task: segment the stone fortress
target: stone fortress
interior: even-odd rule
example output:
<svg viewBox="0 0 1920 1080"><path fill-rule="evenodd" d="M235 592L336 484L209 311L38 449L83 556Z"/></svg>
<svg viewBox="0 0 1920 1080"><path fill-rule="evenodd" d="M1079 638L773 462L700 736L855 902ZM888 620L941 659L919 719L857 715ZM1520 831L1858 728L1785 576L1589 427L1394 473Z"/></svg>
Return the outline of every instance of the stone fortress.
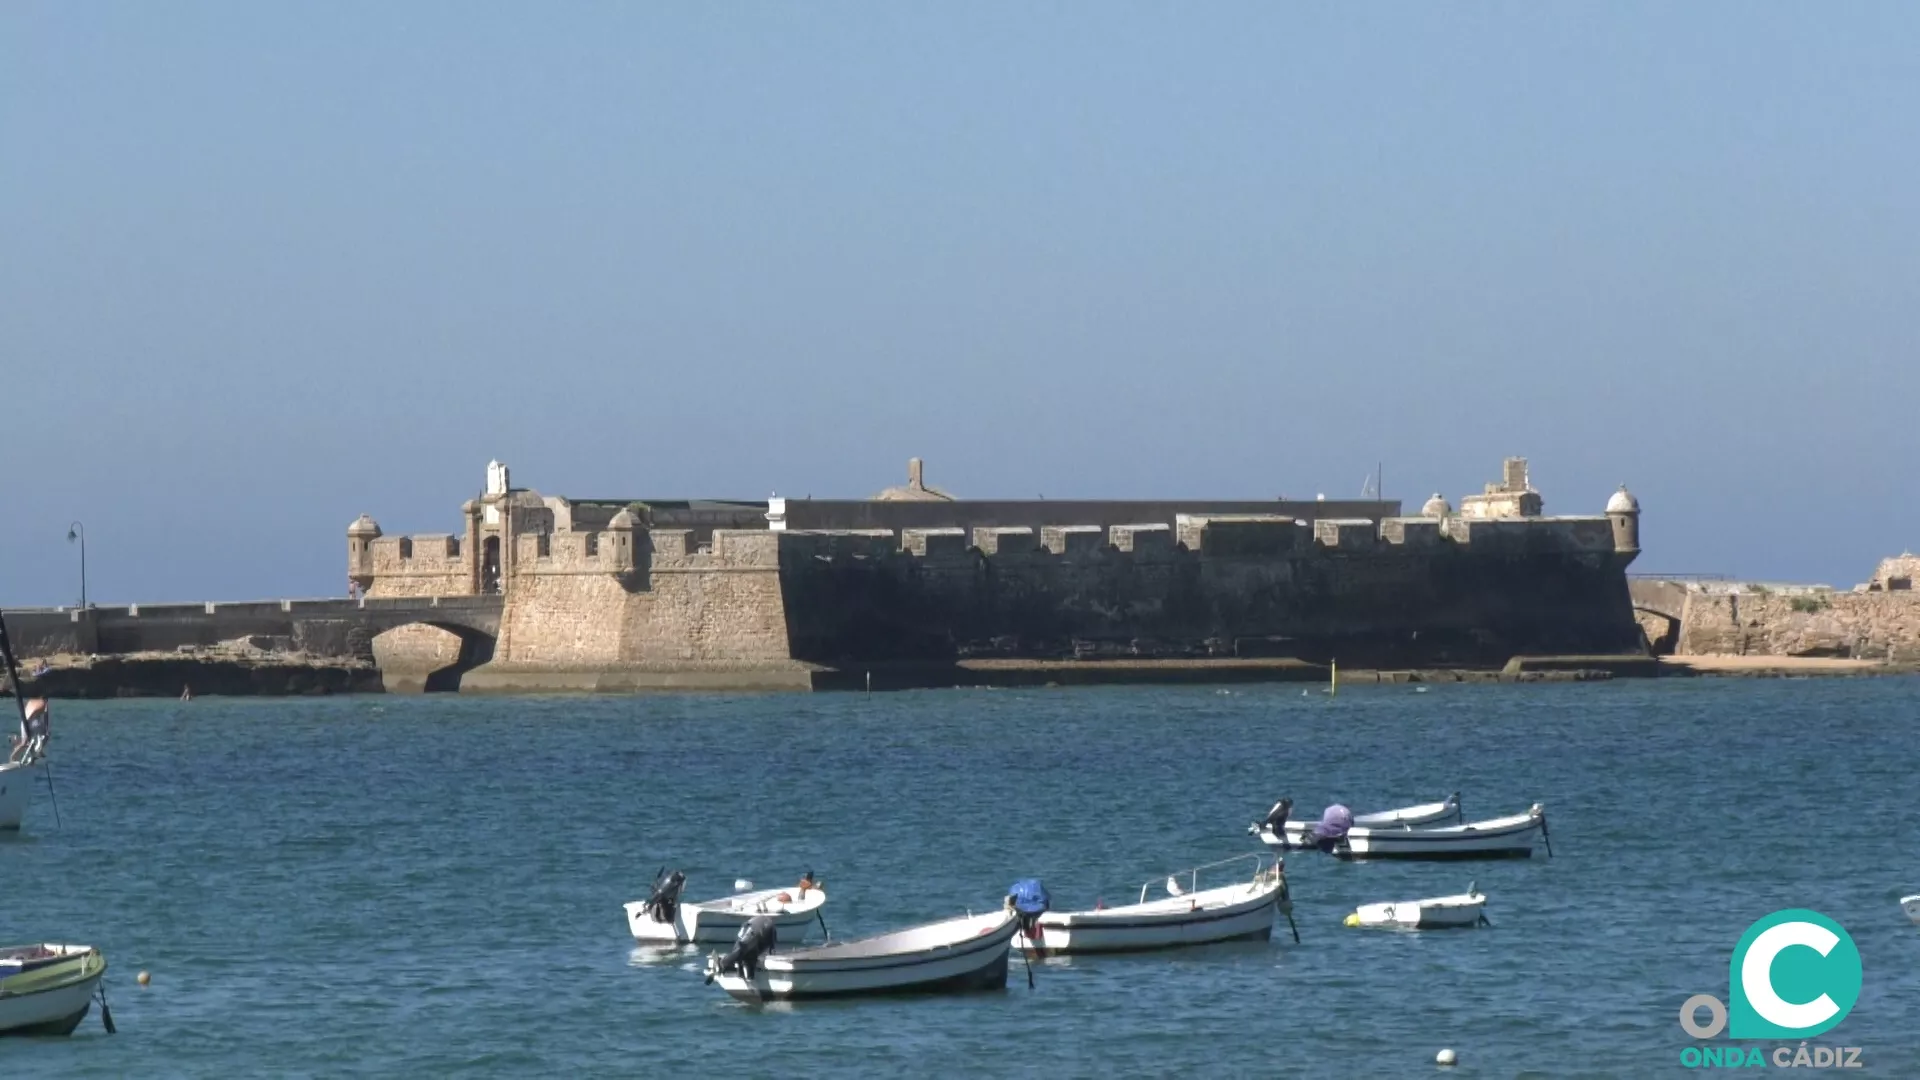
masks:
<svg viewBox="0 0 1920 1080"><path fill-rule="evenodd" d="M389 598L499 598L495 636L417 625L384 631L371 644L389 685L514 691L686 687L778 688L967 683L992 667L1252 664L1389 668L1498 668L1519 656L1646 657L1625 571L1640 550L1638 503L1622 487L1596 516L1547 516L1523 459L1508 459L1501 479L1453 507L1437 494L1412 516L1391 500L963 500L929 485L916 458L905 483L866 500L707 500L571 499L513 487L505 464L490 463L483 493L463 505L458 533L389 537L364 514L347 528L348 573L371 603Z"/></svg>

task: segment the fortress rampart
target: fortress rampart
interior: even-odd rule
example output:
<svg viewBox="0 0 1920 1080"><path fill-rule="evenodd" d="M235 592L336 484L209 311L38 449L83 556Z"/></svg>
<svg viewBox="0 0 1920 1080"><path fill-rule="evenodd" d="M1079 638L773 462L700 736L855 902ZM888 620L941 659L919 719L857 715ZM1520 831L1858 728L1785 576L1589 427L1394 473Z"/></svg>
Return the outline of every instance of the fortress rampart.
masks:
<svg viewBox="0 0 1920 1080"><path fill-rule="evenodd" d="M1413 517L1391 502L965 502L924 486L915 461L908 486L864 503L815 503L807 513L834 520L912 522L898 527L794 528L796 502L574 501L511 488L504 465L490 465L486 494L462 506L465 528L457 535L387 537L364 515L349 528L349 571L371 598L498 594L504 602L491 657L465 674L464 687L806 686L826 673L890 665L948 665L975 659L1062 660L1282 657L1378 666L1500 666L1516 655L1645 653L1623 572L1638 552L1639 507L1622 489L1601 516L1547 517L1517 458L1502 480L1455 512L1438 495ZM430 669L474 656L439 631L410 627L383 633L374 647L384 669ZM1071 511L1099 507L1095 522L1072 520Z"/></svg>

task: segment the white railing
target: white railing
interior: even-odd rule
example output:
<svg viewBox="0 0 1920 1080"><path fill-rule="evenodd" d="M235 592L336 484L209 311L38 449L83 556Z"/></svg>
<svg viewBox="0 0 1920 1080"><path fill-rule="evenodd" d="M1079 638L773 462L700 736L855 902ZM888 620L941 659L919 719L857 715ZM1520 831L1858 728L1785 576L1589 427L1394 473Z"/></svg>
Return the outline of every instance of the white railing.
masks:
<svg viewBox="0 0 1920 1080"><path fill-rule="evenodd" d="M1198 881L1200 872L1243 863L1251 863L1251 883L1258 885L1265 880L1279 877L1282 871L1283 862L1277 857L1262 853L1249 853L1173 872L1156 879L1148 880L1140 886L1139 903L1145 903L1149 889L1159 883L1176 883L1183 874L1187 880L1186 894L1200 891Z"/></svg>

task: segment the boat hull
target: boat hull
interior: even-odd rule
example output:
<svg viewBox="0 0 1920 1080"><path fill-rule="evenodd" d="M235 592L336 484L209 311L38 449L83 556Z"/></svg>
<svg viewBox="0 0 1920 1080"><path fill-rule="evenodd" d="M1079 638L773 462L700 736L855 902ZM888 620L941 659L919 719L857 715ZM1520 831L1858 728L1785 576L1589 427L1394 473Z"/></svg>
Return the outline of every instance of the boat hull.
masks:
<svg viewBox="0 0 1920 1080"><path fill-rule="evenodd" d="M1351 830L1332 853L1338 858L1355 860L1372 859L1400 859L1425 861L1515 859L1531 858L1535 847L1545 828L1544 815L1533 815L1510 824L1492 823L1435 829Z"/></svg>
<svg viewBox="0 0 1920 1080"><path fill-rule="evenodd" d="M1902 897L1901 903L1903 911L1912 922L1920 925L1920 895Z"/></svg>
<svg viewBox="0 0 1920 1080"><path fill-rule="evenodd" d="M34 787L34 777L30 766L14 763L0 765L0 832L18 831L22 828Z"/></svg>
<svg viewBox="0 0 1920 1080"><path fill-rule="evenodd" d="M1019 924L1009 915L1001 924L969 940L909 954L823 958L778 954L766 956L751 981L735 973L717 974L713 979L734 999L755 1002L813 1000L850 997L964 993L1005 989L1007 979L1011 941Z"/></svg>
<svg viewBox="0 0 1920 1080"><path fill-rule="evenodd" d="M1470 928L1479 924L1484 913L1485 897L1477 897L1472 900L1409 901L1361 905L1350 918L1350 925L1368 928L1415 930Z"/></svg>
<svg viewBox="0 0 1920 1080"><path fill-rule="evenodd" d="M1439 802L1361 815L1353 819L1353 828L1382 829L1425 826L1462 818L1458 795ZM1282 851L1314 847L1312 832L1316 823L1312 821L1290 820L1284 824L1282 834L1276 835L1270 830L1261 830L1259 834L1263 842Z"/></svg>
<svg viewBox="0 0 1920 1080"><path fill-rule="evenodd" d="M1221 891L1252 893L1243 900L1216 905L1205 904L1182 911L1165 902L1092 911L1046 914L1038 920L1037 934L1031 939L1024 933L1015 934L1014 947L1038 955L1067 955L1148 951L1247 940L1270 940L1284 886L1276 883L1254 890L1244 885Z"/></svg>
<svg viewBox="0 0 1920 1080"><path fill-rule="evenodd" d="M1347 860L1396 859L1431 861L1515 859L1531 858L1537 842L1547 835L1545 812L1537 806L1526 813L1460 825L1436 827L1352 828L1331 848L1330 855ZM1316 846L1309 841L1294 845L1266 830L1259 834L1263 842L1276 849Z"/></svg>
<svg viewBox="0 0 1920 1080"><path fill-rule="evenodd" d="M94 949L61 961L32 968L21 974L0 977L0 1035L69 1035L89 1013L92 998L107 967L105 958ZM6 972L6 967L0 965L0 976Z"/></svg>
<svg viewBox="0 0 1920 1080"><path fill-rule="evenodd" d="M761 910L763 902L784 891L791 895L793 890L771 890L722 900L682 904L672 922L655 922L646 911L644 901L634 901L625 905L630 931L636 942L643 944L723 943L733 941L749 920L763 914L772 915L781 938L797 942L820 920L820 910L826 900L824 892L815 888L803 899L780 905L766 904L767 910Z"/></svg>

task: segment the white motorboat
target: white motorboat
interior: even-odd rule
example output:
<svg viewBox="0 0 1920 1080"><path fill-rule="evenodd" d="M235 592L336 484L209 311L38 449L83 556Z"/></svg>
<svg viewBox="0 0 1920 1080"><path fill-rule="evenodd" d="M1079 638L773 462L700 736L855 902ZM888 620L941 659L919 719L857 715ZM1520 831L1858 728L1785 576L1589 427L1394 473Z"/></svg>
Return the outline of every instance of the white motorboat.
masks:
<svg viewBox="0 0 1920 1080"><path fill-rule="evenodd" d="M1279 859L1253 854L1179 872L1141 885L1138 903L1076 911L1048 911L1032 920L1032 928L1015 934L1012 947L1040 955L1140 951L1241 940L1269 940L1278 910L1292 911L1283 865ZM1203 889L1197 885L1202 871L1250 862L1251 878ZM1147 894L1159 884L1167 895L1149 900Z"/></svg>
<svg viewBox="0 0 1920 1080"><path fill-rule="evenodd" d="M1350 927L1388 928L1404 930L1471 927L1488 924L1484 912L1487 897L1477 891L1476 883L1471 883L1464 894L1417 900L1361 905L1344 919L1344 925Z"/></svg>
<svg viewBox="0 0 1920 1080"><path fill-rule="evenodd" d="M36 944L0 948L0 1035L69 1035L86 1016L108 965L103 954L89 945ZM102 994L103 1018L110 1033L114 1028Z"/></svg>
<svg viewBox="0 0 1920 1080"><path fill-rule="evenodd" d="M1916 924L1920 924L1920 895L1910 895L1902 898L1900 902L1903 910L1907 917Z"/></svg>
<svg viewBox="0 0 1920 1080"><path fill-rule="evenodd" d="M676 944L733 941L750 920L761 915L772 917L782 939L802 941L811 925L818 922L825 935L825 924L821 910L827 899L823 889L813 881L810 870L797 886L742 892L726 898L700 902L684 902L679 899L685 878L677 869L663 878L657 875L650 898L624 904L631 935L642 944Z"/></svg>
<svg viewBox="0 0 1920 1080"><path fill-rule="evenodd" d="M770 943L753 941L757 929L751 923L734 950L725 956L708 956L706 977L737 999L749 1001L784 1001L883 994L942 993L1005 989L1011 941L1018 928L1018 916L1010 904L992 912L950 919L862 939L831 943L785 952L769 952Z"/></svg>
<svg viewBox="0 0 1920 1080"><path fill-rule="evenodd" d="M35 785L36 771L30 761L0 763L0 831L10 832L22 829Z"/></svg>
<svg viewBox="0 0 1920 1080"><path fill-rule="evenodd" d="M1340 859L1400 859L1421 860L1531 858L1536 841L1544 839L1551 857L1550 837L1543 807L1536 803L1524 813L1457 825L1426 828L1350 828L1342 835L1325 840L1323 849Z"/></svg>
<svg viewBox="0 0 1920 1080"><path fill-rule="evenodd" d="M1449 820L1461 820L1463 816L1458 792L1443 800L1353 816L1353 827L1382 828L1423 826ZM1314 847L1312 832L1315 822L1290 820L1284 812L1291 810L1291 801L1284 799L1270 811L1267 820L1249 825L1249 833L1260 837L1263 843L1282 850ZM1281 831L1276 833L1273 826L1277 818L1282 822Z"/></svg>

